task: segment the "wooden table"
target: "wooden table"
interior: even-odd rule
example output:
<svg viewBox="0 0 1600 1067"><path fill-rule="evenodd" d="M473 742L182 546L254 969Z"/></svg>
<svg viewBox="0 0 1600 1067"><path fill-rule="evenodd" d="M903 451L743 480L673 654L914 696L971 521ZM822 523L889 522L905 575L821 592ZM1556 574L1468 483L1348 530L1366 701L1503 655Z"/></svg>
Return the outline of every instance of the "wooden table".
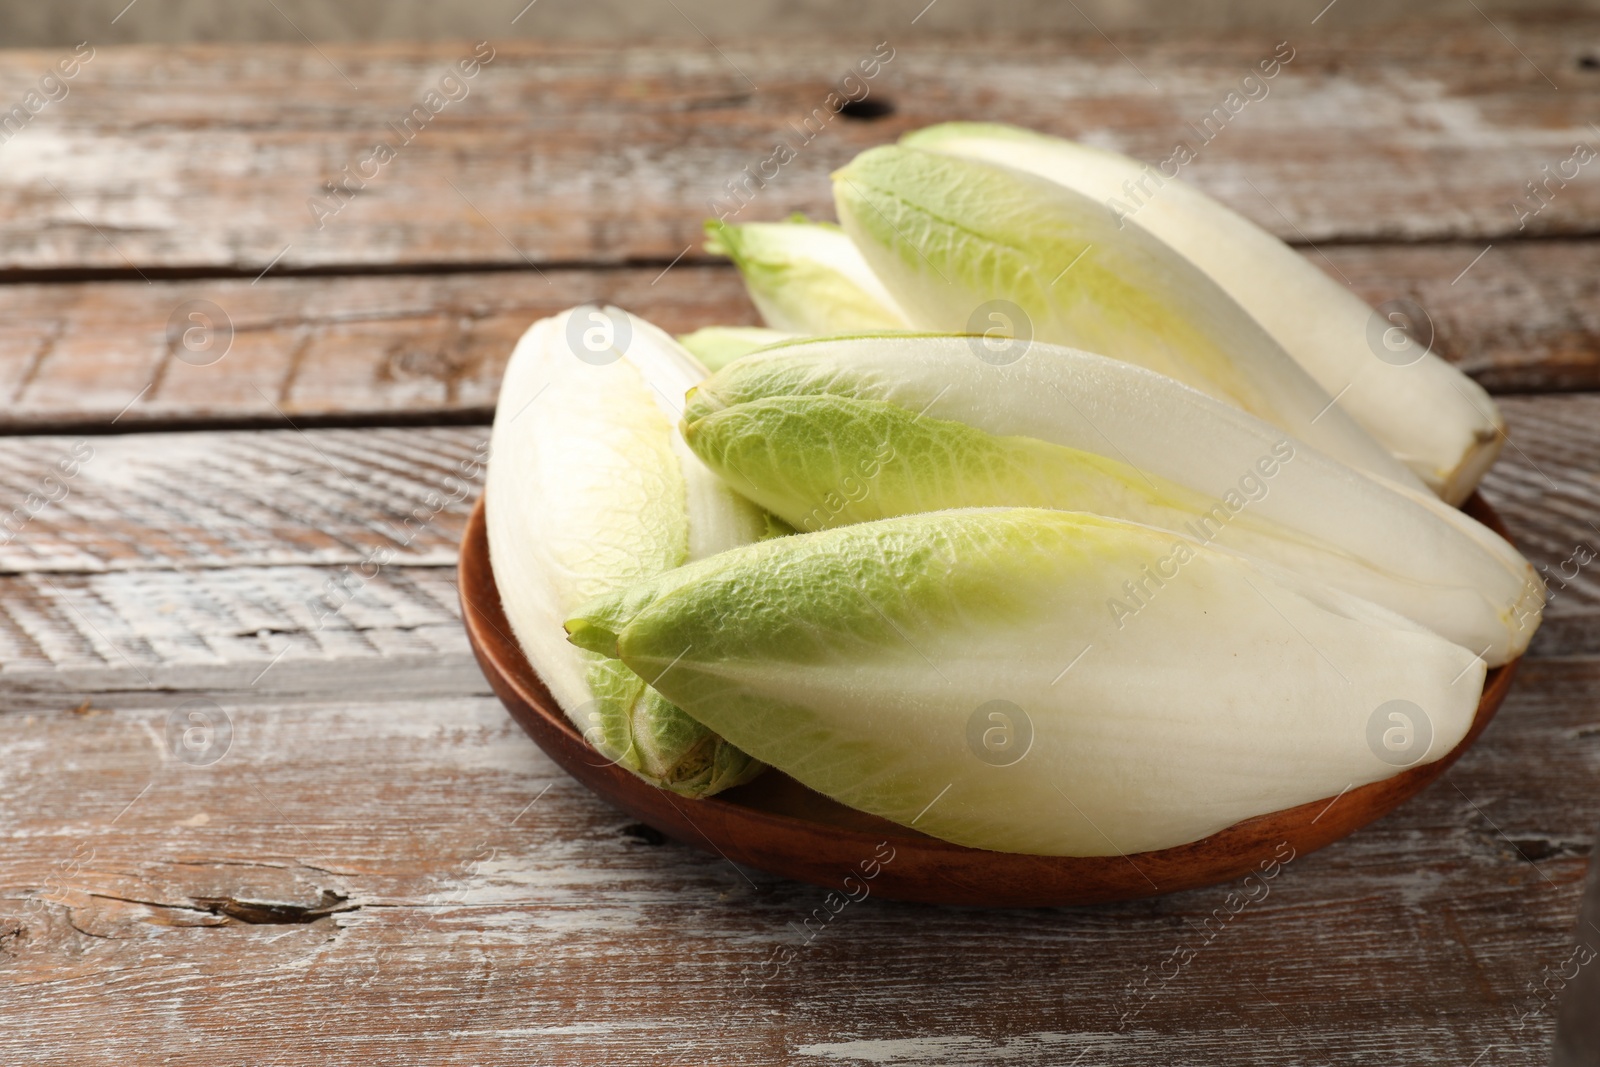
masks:
<svg viewBox="0 0 1600 1067"><path fill-rule="evenodd" d="M9 1064L1233 1064L1537 1064L1545 1053L1600 804L1600 586L1596 566L1570 563L1513 695L1481 743L1421 798L1351 839L1288 865L1265 899L1229 914L1227 885L1113 907L1009 912L855 903L808 941L798 931L825 891L745 870L633 824L560 773L512 724L474 667L457 615L453 563L470 496L449 492L452 474L483 445L503 360L528 322L581 300L612 300L672 329L756 321L734 274L699 250L701 219L746 165L755 170L878 41L846 37L683 49L589 49L495 42L493 58L321 227L308 202L385 140L472 44L100 49L0 152L0 473L11 534L0 534L0 1019L0 1063ZM1600 543L1600 247L1600 161L1589 163L1518 228L1523 188L1600 136L1600 23L1473 23L1340 33L1336 12L1288 37L1295 57L1200 153L1185 175L1285 238L1372 301L1409 296L1429 311L1443 349L1502 396L1512 442L1485 489L1531 557L1555 571ZM891 116L832 116L736 218L830 215L827 173L862 148L946 117L1004 118L1161 160L1278 42L1260 34L949 42L906 25L870 90ZM19 102L66 51L4 54L0 103ZM170 755L184 729L213 730L202 758ZM395 555L377 574L360 567L380 547Z"/></svg>

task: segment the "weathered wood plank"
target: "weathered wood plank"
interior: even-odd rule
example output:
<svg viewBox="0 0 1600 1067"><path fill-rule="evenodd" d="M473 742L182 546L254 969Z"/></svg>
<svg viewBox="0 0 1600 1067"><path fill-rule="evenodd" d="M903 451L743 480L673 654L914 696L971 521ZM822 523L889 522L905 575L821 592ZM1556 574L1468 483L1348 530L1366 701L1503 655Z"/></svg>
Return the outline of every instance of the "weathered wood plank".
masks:
<svg viewBox="0 0 1600 1067"><path fill-rule="evenodd" d="M115 572L103 575L37 575L0 577L0 700L7 711L68 706L96 693L199 694L222 700L230 694L261 699L272 693L378 696L488 692L466 644L459 619L453 568L390 566L368 579L356 568L278 566L179 571Z"/></svg>
<svg viewBox="0 0 1600 1067"><path fill-rule="evenodd" d="M583 302L615 303L645 315L665 329L682 333L706 324L755 322L754 312L731 268L679 265L671 270L562 271L287 279L0 286L0 388L10 400L0 418L0 432L43 426L132 427L214 421L283 426L285 414L299 421L490 418L503 368L518 337L536 319ZM168 331L177 310L201 299L214 305L197 324L179 314L180 330L194 325L217 332L191 335L192 350Z"/></svg>
<svg viewBox="0 0 1600 1067"><path fill-rule="evenodd" d="M1228 101L1245 76L1274 55L1278 37L1245 33L1055 37L958 42L919 34L913 25L887 42L870 91L896 111L875 122L818 114L833 87L874 54L877 38L664 48L645 46L598 49L504 41L458 102L444 104L408 142L392 130L472 45L326 44L319 54L296 46L102 47L76 77L67 97L46 107L0 149L0 267L11 271L154 268L246 271L341 266L667 262L697 243L701 219L747 167L755 175L782 139L795 151L738 217L778 218L794 210L829 215L828 173L861 149L914 127L951 118L999 119L1084 138L1158 163L1184 140L1198 153L1186 176L1292 240L1496 238L1518 233L1593 234L1600 211L1600 183L1581 167L1524 226L1512 205L1572 155L1576 141L1600 144L1593 128L1600 76L1580 63L1593 22L1504 22L1472 23L1336 31L1310 26L1287 43L1294 56L1272 80ZM308 203L386 138L397 151L336 215L314 215ZM0 75L2 98L21 97L61 56L19 51ZM1220 108L1207 138L1195 132Z"/></svg>
<svg viewBox="0 0 1600 1067"><path fill-rule="evenodd" d="M754 323L757 317L732 269L680 264L664 273L658 268L320 278L214 279L150 284L113 282L0 286L0 393L9 399L0 415L0 432L176 426L198 423L282 426L287 415L300 424L490 418L502 370L517 337L535 319L585 301L618 303L677 333L712 323ZM1426 308L1436 329L1435 347L1497 391L1600 388L1600 241L1498 244L1473 265L1483 247L1465 244L1341 246L1306 252L1312 260L1373 303L1406 296ZM207 310L192 351L168 331L176 312L193 301L210 301L227 319Z"/></svg>
<svg viewBox="0 0 1600 1067"><path fill-rule="evenodd" d="M0 1028L0 1058L9 1063L212 1062L651 1063L751 1062L944 1064L1177 1063L1467 1064L1493 1044L1507 1058L1536 1059L1553 1022L1534 990L1568 958L1583 866L1600 798L1571 786L1600 772L1600 724L1586 695L1600 680L1592 660L1532 663L1488 735L1442 782L1385 820L1317 854L1295 859L1238 915L1228 913L1229 886L1103 908L1003 913L904 906L869 899L806 931L824 891L747 871L640 830L560 774L517 730L492 697L397 699L237 693L217 697L232 725L232 746L215 764L193 765L160 755L168 717L181 694L97 694L90 707L10 711L0 767L0 834L8 857L0 883L0 1009L27 1025Z"/></svg>
<svg viewBox="0 0 1600 1067"><path fill-rule="evenodd" d="M1587 241L1525 241L1472 244L1332 246L1306 252L1309 258L1374 305L1396 298L1410 298L1426 311L1434 329L1434 347L1494 393L1600 389L1600 244Z"/></svg>
<svg viewBox="0 0 1600 1067"><path fill-rule="evenodd" d="M1600 448L1600 394L1583 394L1567 396L1525 396L1501 398L1509 425L1508 442L1501 459L1484 480L1484 492L1506 520L1515 542L1546 578L1549 596L1546 612L1549 619L1593 614L1600 609L1600 474L1596 456ZM1569 627L1561 632L1541 636L1553 641L1574 641L1578 632Z"/></svg>
<svg viewBox="0 0 1600 1067"><path fill-rule="evenodd" d="M0 437L0 571L88 572L120 570L241 566L398 564L453 565L464 518L478 492L487 455L487 427L294 431L282 430L60 437Z"/></svg>

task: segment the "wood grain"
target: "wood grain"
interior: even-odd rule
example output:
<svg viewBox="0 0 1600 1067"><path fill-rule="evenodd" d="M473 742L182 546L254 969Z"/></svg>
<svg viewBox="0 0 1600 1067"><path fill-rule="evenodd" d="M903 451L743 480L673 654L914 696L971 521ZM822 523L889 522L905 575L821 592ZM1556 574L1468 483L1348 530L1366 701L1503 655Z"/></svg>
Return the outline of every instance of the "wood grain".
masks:
<svg viewBox="0 0 1600 1067"><path fill-rule="evenodd" d="M1291 36L1292 61L1203 146L1193 131L1279 43L1279 34L1081 36L953 41L907 29L886 42L895 53L869 86L895 113L879 120L813 119L814 138L795 132L882 38L844 33L837 40L599 49L503 40L462 101L445 106L335 217L316 219L307 203L389 132L471 45L324 44L321 54L296 46L103 47L58 101L0 149L0 270L31 271L238 270L416 266L666 262L696 246L709 203L748 167L755 173L783 138L799 149L738 217L778 218L796 210L829 216L829 173L862 149L924 124L955 118L1002 120L1078 137L1158 163L1183 138L1200 147L1185 175L1278 234L1297 241L1496 239L1516 234L1593 234L1600 211L1600 182L1580 170L1523 229L1510 205L1585 139L1594 143L1600 74L1580 65L1586 23L1554 22L1392 26L1340 33L1322 26ZM19 51L0 77L0 99L22 95L58 55Z"/></svg>
<svg viewBox="0 0 1600 1067"><path fill-rule="evenodd" d="M466 647L454 603L456 591L449 569L394 567L341 592L333 583L350 582L352 572L344 568L275 567L0 578L0 693L8 710L65 707L106 692L159 702L177 691L228 700L230 693L254 699L273 693L343 693L352 698L484 692L485 686Z"/></svg>
<svg viewBox="0 0 1600 1067"><path fill-rule="evenodd" d="M0 285L0 386L11 401L0 415L0 430L80 427L104 429L221 422L282 427L286 415L301 423L490 418L505 361L522 332L538 318L584 302L611 302L639 312L665 329L682 333L710 323L756 322L741 284L731 268L680 265L663 274L661 268L322 278L57 285ZM177 309L199 299L221 308L232 339L223 331L195 343L216 345L191 352L169 338L168 324Z"/></svg>
<svg viewBox="0 0 1600 1067"><path fill-rule="evenodd" d="M311 565L357 567L363 562L453 566L463 520L478 489L487 448L488 427L383 428L301 431L281 430L62 437L0 437L0 569L21 572L79 572L179 568L185 570L234 566ZM30 518L29 497L36 499L53 472L61 489ZM70 478L54 470L58 457L83 457Z"/></svg>
<svg viewBox="0 0 1600 1067"><path fill-rule="evenodd" d="M1550 1016L1535 1014L1518 1030L1542 973L1566 959L1590 830L1600 814L1590 783L1600 767L1600 726L1586 694L1600 681L1589 660L1530 663L1500 718L1446 780L1364 833L1288 864L1265 899L1220 922L1232 886L1101 908L986 913L861 901L816 928L826 894L651 837L554 769L491 698L220 697L235 728L230 752L211 767L162 760L155 744L180 693L155 702L95 694L91 709L10 712L0 805L8 861L0 891L0 1008L29 1024L0 1030L3 1063L511 1063L777 1063L1018 1064L1101 1063L1468 1063L1489 1044L1527 1060L1549 1039Z"/></svg>
<svg viewBox="0 0 1600 1067"><path fill-rule="evenodd" d="M1594 613L1600 606L1600 466L1595 462L1597 429L1600 425L1600 394L1582 394L1567 396L1502 397L1502 406L1509 422L1508 443L1499 462L1484 480L1483 491L1506 518L1516 544L1544 575L1548 586L1547 619Z"/></svg>
<svg viewBox="0 0 1600 1067"><path fill-rule="evenodd" d="M1333 278L1346 283L1373 306L1398 298L1411 299L1426 311L1434 332L1433 347L1495 393L1600 389L1600 243L1578 240L1390 245L1329 246L1303 252Z"/></svg>
<svg viewBox="0 0 1600 1067"><path fill-rule="evenodd" d="M79 691L246 693L456 694L486 691L461 632L453 572L462 525L480 484L485 428L439 428L149 434L87 438L8 438L0 441L0 523L15 531L0 547L0 697L7 708L55 707ZM65 495L28 514L58 456L81 456L89 449L71 477L57 475Z"/></svg>
<svg viewBox="0 0 1600 1067"><path fill-rule="evenodd" d="M625 306L673 332L758 320L732 269L680 264L665 272L656 268L320 278L210 279L176 282L0 285L0 393L10 400L0 411L0 433L225 425L310 425L490 419L504 363L520 333L535 319L588 300ZM1435 347L1496 391L1600 388L1600 240L1497 245L1473 265L1483 246L1465 244L1336 246L1305 251L1312 261L1375 304L1400 296L1426 308L1435 328ZM220 331L209 348L192 353L170 340L168 324L177 309L199 299L221 308L233 333L230 346Z"/></svg>

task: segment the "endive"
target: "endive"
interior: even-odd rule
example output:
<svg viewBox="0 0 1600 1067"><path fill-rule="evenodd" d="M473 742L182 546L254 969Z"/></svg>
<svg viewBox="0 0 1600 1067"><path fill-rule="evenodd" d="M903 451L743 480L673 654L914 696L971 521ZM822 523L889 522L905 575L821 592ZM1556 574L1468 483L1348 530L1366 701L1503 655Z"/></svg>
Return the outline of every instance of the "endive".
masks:
<svg viewBox="0 0 1600 1067"><path fill-rule="evenodd" d="M1393 331L1363 300L1277 238L1181 180L1119 154L1009 126L953 122L914 132L901 139L904 146L1008 166L1055 182L1108 206L1123 225L1141 227L1195 264L1235 300L1359 423L1449 502L1465 500L1500 451L1504 424L1493 401L1482 387L1434 353L1421 347L1382 358L1375 353Z"/></svg>
<svg viewBox="0 0 1600 1067"><path fill-rule="evenodd" d="M782 341L791 339L796 335L782 331L759 327L707 326L677 337L680 344L709 371L715 371L743 355Z"/></svg>
<svg viewBox="0 0 1600 1067"><path fill-rule="evenodd" d="M997 348L992 361L1001 362L1024 349L1028 338L1073 346L1145 366L1246 410L1351 465L1420 489L1422 482L1360 427L1231 297L1189 261L1138 227L1121 227L1106 206L1078 192L1012 168L895 146L868 149L835 175L835 199L842 224L893 297L920 328L1018 338Z"/></svg>
<svg viewBox="0 0 1600 1067"><path fill-rule="evenodd" d="M801 217L780 223L728 224L714 221L707 224L706 251L728 255L739 269L752 300L769 327L798 335L908 328L907 320L845 233L833 224L808 222Z"/></svg>
<svg viewBox="0 0 1600 1067"><path fill-rule="evenodd" d="M1260 420L1138 366L1039 342L1013 363L997 366L973 358L965 337L901 335L797 341L745 357L697 387L684 410L683 433L694 452L739 491L800 530L810 530L910 513L963 507L1028 506L1098 513L1170 530L1281 565L1392 609L1500 665L1522 652L1538 623L1543 588L1532 567L1498 535L1425 492L1408 490L1341 464ZM1152 579L1136 576L1122 611L1135 612Z"/></svg>
<svg viewBox="0 0 1600 1067"><path fill-rule="evenodd" d="M619 657L707 726L812 788L852 806L966 846L1032 854L1105 855L1159 849L1193 841L1248 817L1326 798L1394 773L1398 763L1436 760L1463 738L1474 716L1485 668L1471 653L1370 603L1147 527L1089 515L1026 509L939 512L884 520L732 550L587 604L566 623L575 644ZM1118 630L1104 609L1124 578L1157 559L1181 557L1184 578L1159 591L1132 626ZM1393 745L1383 729L1398 708L1412 730Z"/></svg>
<svg viewBox="0 0 1600 1067"><path fill-rule="evenodd" d="M490 557L502 603L522 649L563 710L600 754L657 784L687 795L704 795L751 778L761 765L668 702L618 661L582 651L565 642L562 622L576 604L763 535L768 525L760 511L727 489L689 452L673 426L679 414L672 402L703 377L703 370L671 338L647 322L618 309L585 306L537 322L520 338L506 370L494 423L485 492Z"/></svg>

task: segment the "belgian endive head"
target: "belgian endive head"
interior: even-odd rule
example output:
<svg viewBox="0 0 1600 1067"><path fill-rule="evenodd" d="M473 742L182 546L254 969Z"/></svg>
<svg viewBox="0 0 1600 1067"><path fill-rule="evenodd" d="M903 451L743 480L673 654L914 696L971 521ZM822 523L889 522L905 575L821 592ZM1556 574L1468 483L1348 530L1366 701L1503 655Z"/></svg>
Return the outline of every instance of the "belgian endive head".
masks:
<svg viewBox="0 0 1600 1067"><path fill-rule="evenodd" d="M762 765L678 709L617 660L593 655L566 643L562 622L578 603L765 535L770 525L758 509L730 490L692 454L677 431L678 399L706 373L676 342L651 324L620 309L583 306L536 322L519 341L506 370L495 418L485 493L490 559L502 603L519 645L566 715L595 750L596 760L616 763L658 785L692 796L709 794L755 775Z"/></svg>
<svg viewBox="0 0 1600 1067"><path fill-rule="evenodd" d="M834 175L835 200L843 229L916 328L1041 340L1094 352L1157 371L1262 419L1353 466L1420 489L1423 483L1348 416L1331 397L1236 300L1187 257L1137 227L1123 227L1105 204L1070 188L1002 164L897 146L866 150ZM1014 348L1001 346L996 361L1007 359Z"/></svg>
<svg viewBox="0 0 1600 1067"><path fill-rule="evenodd" d="M1530 565L1497 534L1428 494L1407 489L1345 465L1266 422L1144 368L1037 341L1002 366L983 359L982 337L903 335L795 341L747 356L714 375L692 393L684 410L683 436L695 453L730 486L800 530L813 531L882 518L963 507L1023 506L1096 513L1172 531L1298 571L1412 618L1499 665L1522 652L1538 624L1544 589Z"/></svg>
<svg viewBox="0 0 1600 1067"><path fill-rule="evenodd" d="M1281 570L1150 527L1097 516L1036 509L972 509L902 516L734 549L580 605L565 623L575 645L624 662L692 716L754 756L846 804L973 848L1053 855L1108 855L1164 848L1195 840L1245 818L1317 800L1443 756L1471 725L1485 668L1475 655L1382 608ZM1382 739L1398 708L1415 728L1403 752Z"/></svg>

